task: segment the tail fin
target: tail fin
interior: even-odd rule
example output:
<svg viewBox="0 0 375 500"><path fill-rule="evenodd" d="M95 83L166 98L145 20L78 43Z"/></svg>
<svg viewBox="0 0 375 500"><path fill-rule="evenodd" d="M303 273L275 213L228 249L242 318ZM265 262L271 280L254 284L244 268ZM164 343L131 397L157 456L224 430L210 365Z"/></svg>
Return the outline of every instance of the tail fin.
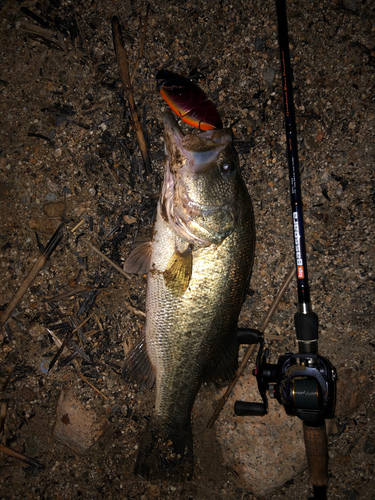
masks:
<svg viewBox="0 0 375 500"><path fill-rule="evenodd" d="M134 473L141 476L146 479L166 479L180 481L190 480L192 477L194 464L193 459L193 442L192 431L190 421L187 425L177 428L172 428L159 421L156 415L153 414L142 437L137 459L135 466Z"/></svg>

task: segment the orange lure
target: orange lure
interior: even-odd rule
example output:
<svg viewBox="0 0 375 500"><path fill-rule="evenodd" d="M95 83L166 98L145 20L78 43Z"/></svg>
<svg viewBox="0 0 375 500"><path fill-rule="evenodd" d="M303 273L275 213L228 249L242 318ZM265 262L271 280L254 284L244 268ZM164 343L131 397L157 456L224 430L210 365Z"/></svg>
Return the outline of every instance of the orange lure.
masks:
<svg viewBox="0 0 375 500"><path fill-rule="evenodd" d="M215 106L202 89L190 80L176 73L166 70L161 70L156 74L157 86L163 98L168 104L174 113L189 125L204 131L223 128L222 120Z"/></svg>

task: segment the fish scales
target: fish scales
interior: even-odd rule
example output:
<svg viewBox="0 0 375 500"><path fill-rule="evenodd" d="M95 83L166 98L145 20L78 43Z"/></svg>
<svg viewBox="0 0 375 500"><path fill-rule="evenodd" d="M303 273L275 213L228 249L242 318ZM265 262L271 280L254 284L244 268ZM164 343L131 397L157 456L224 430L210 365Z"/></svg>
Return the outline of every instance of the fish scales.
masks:
<svg viewBox="0 0 375 500"><path fill-rule="evenodd" d="M148 259L145 336L140 345L145 349L156 384L155 408L141 442L135 471L147 478L166 478L189 479L193 471L192 433L190 419L191 411L202 381L213 375L233 373L236 368L238 347L236 341L237 321L250 278L253 263L255 236L252 203L238 168L238 158L234 148L231 132L227 129L195 135L183 135L173 117L169 114L164 117L166 153L165 176L161 198L158 205L152 240L146 255ZM125 361L124 369L125 376L145 362L136 359L142 349L136 348ZM129 258L124 268L129 272L134 272L132 265L138 258L136 250Z"/></svg>

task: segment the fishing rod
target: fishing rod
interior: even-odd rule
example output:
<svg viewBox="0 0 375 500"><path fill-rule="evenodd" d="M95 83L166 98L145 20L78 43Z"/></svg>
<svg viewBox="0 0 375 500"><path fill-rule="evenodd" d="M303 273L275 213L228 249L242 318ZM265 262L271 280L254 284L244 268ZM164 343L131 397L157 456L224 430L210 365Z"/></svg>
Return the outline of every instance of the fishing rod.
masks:
<svg viewBox="0 0 375 500"><path fill-rule="evenodd" d="M263 333L257 330L239 329L238 336L240 344L260 344L256 362L256 374L259 391L262 397L263 403L236 401L234 412L238 415L265 415L268 411L267 393L285 407L286 414L298 416L303 422L303 431L310 479L316 500L325 500L327 496L328 472L328 457L325 419L333 419L336 396L336 370L328 360L318 354L318 316L312 311L308 279L303 217L296 125L293 96L292 75L289 50L288 27L285 0L276 0L284 109L285 127L289 173L295 261L297 276L298 308L294 317L299 353L280 356L276 364L267 363L268 349L264 349L264 340Z"/></svg>

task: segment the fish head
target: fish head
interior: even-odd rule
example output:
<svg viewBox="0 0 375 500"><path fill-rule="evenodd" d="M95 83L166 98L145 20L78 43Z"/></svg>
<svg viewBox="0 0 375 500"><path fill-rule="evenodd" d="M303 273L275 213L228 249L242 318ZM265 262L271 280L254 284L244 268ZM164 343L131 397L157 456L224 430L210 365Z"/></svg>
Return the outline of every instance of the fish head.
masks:
<svg viewBox="0 0 375 500"><path fill-rule="evenodd" d="M168 221L175 232L188 242L198 246L207 246L213 244L220 244L234 229L236 224L238 208L236 202L239 190L244 186L239 168L238 155L234 147L232 131L228 129L212 130L196 134L183 134L171 113L166 113L163 120L166 158L165 165L165 176L161 201L162 214Z"/></svg>

